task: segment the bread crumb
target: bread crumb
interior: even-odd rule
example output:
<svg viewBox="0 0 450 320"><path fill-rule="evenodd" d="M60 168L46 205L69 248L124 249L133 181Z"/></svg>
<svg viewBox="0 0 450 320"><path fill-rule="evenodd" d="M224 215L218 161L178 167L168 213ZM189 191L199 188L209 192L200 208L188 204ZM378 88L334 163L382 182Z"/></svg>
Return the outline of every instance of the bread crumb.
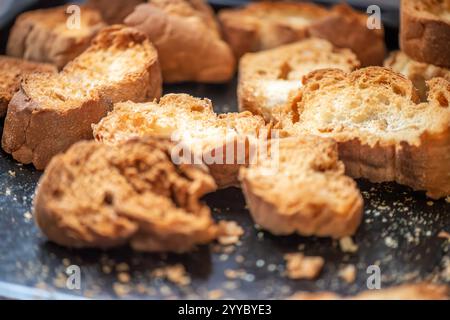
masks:
<svg viewBox="0 0 450 320"><path fill-rule="evenodd" d="M123 262L116 265L116 271L119 272L126 272L130 270L129 265L126 263Z"/></svg>
<svg viewBox="0 0 450 320"><path fill-rule="evenodd" d="M427 201L427 205L429 206L433 206L434 204L434 202L432 201Z"/></svg>
<svg viewBox="0 0 450 320"><path fill-rule="evenodd" d="M16 176L16 172L11 170L8 170L8 174L12 177L15 177Z"/></svg>
<svg viewBox="0 0 450 320"><path fill-rule="evenodd" d="M235 244L239 241L239 237L243 235L244 231L242 227L238 225L235 221L223 221L223 220L218 223L219 229L219 231L218 242L223 245L228 245Z"/></svg>
<svg viewBox="0 0 450 320"><path fill-rule="evenodd" d="M103 265L102 268L103 273L108 274L110 274L112 270L112 269L111 267L107 265Z"/></svg>
<svg viewBox="0 0 450 320"><path fill-rule="evenodd" d="M340 278L342 278L345 282L349 283L353 283L355 281L356 275L356 268L355 266L350 264L341 269L338 274Z"/></svg>
<svg viewBox="0 0 450 320"><path fill-rule="evenodd" d="M153 269L152 276L160 278L164 278L175 284L183 286L190 284L191 280L184 267L182 264L176 264L176 265L159 268L158 268L154 270Z"/></svg>
<svg viewBox="0 0 450 320"><path fill-rule="evenodd" d="M114 284L113 282L113 289L116 295L120 297L123 296L128 295L131 290L130 286L128 285L115 282Z"/></svg>
<svg viewBox="0 0 450 320"><path fill-rule="evenodd" d="M341 238L339 241L340 248L342 252L351 253L353 253L357 251L358 250L358 246L354 243L352 238L348 236L348 237Z"/></svg>
<svg viewBox="0 0 450 320"><path fill-rule="evenodd" d="M438 237L439 238L441 238L446 239L450 241L450 233L447 232L443 230L439 232Z"/></svg>
<svg viewBox="0 0 450 320"><path fill-rule="evenodd" d="M323 267L324 263L324 258L317 256L313 256L307 257L300 253L291 253L283 256L286 262L286 274L288 278L293 279L315 279L320 273Z"/></svg>
<svg viewBox="0 0 450 320"><path fill-rule="evenodd" d="M24 214L24 218L27 220L31 220L32 218L32 214L28 211L27 210Z"/></svg>
<svg viewBox="0 0 450 320"><path fill-rule="evenodd" d="M219 289L217 289L215 290L209 291L208 294L208 299L214 299L212 300L219 299L223 296L223 291Z"/></svg>
<svg viewBox="0 0 450 320"><path fill-rule="evenodd" d="M119 281L119 282L123 283L127 283L130 282L130 277L129 273L125 272L121 272L119 273L118 273L117 277Z"/></svg>
<svg viewBox="0 0 450 320"><path fill-rule="evenodd" d="M446 202L449 203L450 203L450 196L447 196L445 199Z"/></svg>

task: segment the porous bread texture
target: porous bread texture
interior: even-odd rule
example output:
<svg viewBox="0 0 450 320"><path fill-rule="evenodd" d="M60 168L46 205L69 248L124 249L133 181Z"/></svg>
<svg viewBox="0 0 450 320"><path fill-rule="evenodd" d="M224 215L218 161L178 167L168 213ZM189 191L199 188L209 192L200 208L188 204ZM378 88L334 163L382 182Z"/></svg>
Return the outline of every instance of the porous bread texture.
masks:
<svg viewBox="0 0 450 320"><path fill-rule="evenodd" d="M349 48L357 55L363 66L372 65L381 65L385 56L384 29L368 29L367 24L367 16L354 10L347 5L343 4L336 5L330 9L315 4L284 2L279 2L264 2L252 3L242 8L224 9L219 12L219 19L223 27L225 38L230 45L237 57L241 57L244 53L270 49L285 44L301 40L312 36L326 39L338 47Z"/></svg>
<svg viewBox="0 0 450 320"><path fill-rule="evenodd" d="M137 104L129 102L116 104L113 111L111 112L97 124L93 126L94 136L97 141L109 144L115 144L133 137L149 135L170 137L174 142L188 146L192 152L192 160L203 162L207 165L219 188L238 184L237 177L240 166L248 164L261 136L268 133L263 119L248 112L223 114L218 115L213 110L211 100L195 98L185 94L169 94L162 97L158 103L154 102Z"/></svg>
<svg viewBox="0 0 450 320"><path fill-rule="evenodd" d="M339 143L339 154L345 165L347 173L354 178L364 177L374 182L393 181L409 186L416 190L425 190L430 198L439 198L450 194L450 83L442 78L435 78L427 82L429 86L428 101L424 103L419 103L418 95L411 81L387 68L377 67L370 67L347 74L341 70L329 69L314 71L304 78L303 86L295 97L283 122L284 129L292 135L307 133L334 139Z"/></svg>
<svg viewBox="0 0 450 320"><path fill-rule="evenodd" d="M170 83L187 81L206 82L214 83L228 81L233 77L235 69L235 59L231 50L227 43L221 39L220 31L211 8L202 0L153 0L149 3L137 6L134 12L125 19L126 24L137 28L147 34L159 52L164 82Z"/></svg>
<svg viewBox="0 0 450 320"><path fill-rule="evenodd" d="M350 49L338 49L325 39L312 38L255 53L247 53L239 61L239 78L237 91L239 110L248 110L255 114L262 115L267 121L279 119L278 113L287 102L291 91L297 91L301 86L301 78L313 70L327 68L338 68L348 72L352 71L360 66L360 62Z"/></svg>
<svg viewBox="0 0 450 320"><path fill-rule="evenodd" d="M103 29L84 53L71 62L58 74L33 74L24 79L19 90L11 100L5 122L2 140L2 146L5 151L12 154L15 159L23 163L33 163L37 169L43 169L54 155L65 150L72 144L80 140L93 138L91 124L96 123L112 109L113 103L129 100L138 102L160 97L162 83L157 53L144 34L133 28L117 25Z"/></svg>
<svg viewBox="0 0 450 320"><path fill-rule="evenodd" d="M400 48L409 56L415 60L443 67L450 68L450 0L401 0Z"/></svg>
<svg viewBox="0 0 450 320"><path fill-rule="evenodd" d="M0 55L0 72L2 76L2 80L0 83L0 118L4 117L7 111L8 105L12 97L19 89L22 78L26 75L39 72L48 73L53 73L57 71L55 66L50 64L38 63Z"/></svg>
<svg viewBox="0 0 450 320"><path fill-rule="evenodd" d="M81 6L80 17L80 27L69 27L71 13L66 12L68 5L60 7L30 11L23 13L17 18L9 36L6 51L8 55L40 62L46 62L54 64L60 69L80 54L87 48L94 37L105 24L100 14L97 10L85 6Z"/></svg>
<svg viewBox="0 0 450 320"><path fill-rule="evenodd" d="M413 60L408 55L401 51L394 51L385 61L384 66L390 68L396 72L400 73L410 79L418 90L422 101L426 101L428 88L427 89L426 81L436 77L440 77L444 78L448 81L450 81L450 69L429 64Z"/></svg>
<svg viewBox="0 0 450 320"><path fill-rule="evenodd" d="M330 139L326 139L305 135L305 136L271 140L268 146L272 156L245 167L241 168L239 176L244 195L252 217L258 225L276 235L285 235L296 233L305 236L315 236L340 238L354 234L361 221L363 204L362 197L354 181L350 178L345 176L343 163L338 160L337 144Z"/></svg>
<svg viewBox="0 0 450 320"><path fill-rule="evenodd" d="M323 292L313 293L299 292L290 297L290 299L299 300L335 300L339 299L354 300L448 300L450 292L448 285L431 284L433 283L421 282L423 283L411 284L405 284L384 289L378 290L370 290L364 291L354 296L341 296L332 292Z"/></svg>
<svg viewBox="0 0 450 320"><path fill-rule="evenodd" d="M209 208L199 201L200 196L215 190L214 180L201 167L188 164L175 165L172 161L172 153L173 144L166 140L147 138L127 141L114 147L92 141L82 141L75 144L64 153L53 158L40 180L34 202L34 216L39 227L50 240L60 245L78 248L90 247L101 248L109 248L129 244L134 250L157 252L162 251L185 252L191 250L197 245L206 243L215 239L218 229L211 216Z"/></svg>
<svg viewBox="0 0 450 320"><path fill-rule="evenodd" d="M86 3L87 6L97 9L101 14L106 23L111 24L119 24L123 23L124 19L133 11L136 6L145 2L145 0L91 0L87 0Z"/></svg>

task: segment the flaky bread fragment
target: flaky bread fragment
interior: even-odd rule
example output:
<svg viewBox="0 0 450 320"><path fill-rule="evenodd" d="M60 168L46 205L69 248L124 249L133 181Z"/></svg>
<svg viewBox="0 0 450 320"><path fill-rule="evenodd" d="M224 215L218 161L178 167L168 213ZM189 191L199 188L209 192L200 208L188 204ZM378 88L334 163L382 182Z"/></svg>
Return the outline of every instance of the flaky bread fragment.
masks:
<svg viewBox="0 0 450 320"><path fill-rule="evenodd" d="M19 89L21 80L25 75L38 72L53 73L57 71L55 66L50 64L38 63L0 55L0 74L2 75L2 79L0 82L0 119L6 115L8 105L12 97Z"/></svg>
<svg viewBox="0 0 450 320"><path fill-rule="evenodd" d="M370 67L347 74L341 70L329 69L314 71L304 78L304 86L299 91L283 121L285 130L293 135L306 133L334 139L339 143L339 157L344 161L347 173L354 178L364 177L374 182L393 181L409 186L416 190L425 190L430 198L439 198L450 194L450 83L442 78L435 78L427 82L429 86L428 102L419 103L418 95L411 81L387 68L377 67Z"/></svg>
<svg viewBox="0 0 450 320"><path fill-rule="evenodd" d="M352 71L360 66L360 62L350 49L338 49L325 39L311 38L294 43L255 53L247 53L240 59L239 66L238 101L240 110L248 110L255 114L260 114L268 121L279 118L278 113L288 100L290 91L301 88L301 78L315 69L332 68L338 68L348 72Z"/></svg>
<svg viewBox="0 0 450 320"><path fill-rule="evenodd" d="M239 176L248 207L253 218L258 225L276 235L285 235L296 233L306 236L314 236L340 238L354 234L361 221L363 202L362 198L354 181L344 175L344 166L338 159L337 144L330 139L325 139L307 135L300 137L277 139L269 141L270 157L263 158L257 162L241 168Z"/></svg>
<svg viewBox="0 0 450 320"><path fill-rule="evenodd" d="M117 25L103 29L85 52L70 63L58 74L33 74L24 79L19 90L11 100L5 122L2 140L2 146L5 151L12 154L15 159L23 163L33 163L37 169L43 169L54 155L65 150L76 141L93 138L91 124L96 123L112 108L113 103L127 100L142 101L159 97L161 92L161 78L157 53L144 34L133 28Z"/></svg>
<svg viewBox="0 0 450 320"><path fill-rule="evenodd" d="M87 48L93 38L105 24L99 12L92 8L81 6L79 20L79 26L74 24L78 22L77 18L71 16L74 12L66 12L68 5L60 7L30 11L23 13L17 18L8 38L7 51L8 55L35 61L52 63L61 68L80 54Z"/></svg>
<svg viewBox="0 0 450 320"><path fill-rule="evenodd" d="M415 60L439 66L450 68L450 0L401 0L400 48L409 56Z"/></svg>
<svg viewBox="0 0 450 320"><path fill-rule="evenodd" d="M137 6L134 12L125 19L126 24L137 28L147 34L157 49L159 54L164 81L169 83L186 81L209 82L224 82L230 80L234 74L235 66L235 60L232 52L227 43L222 40L219 29L211 8L202 0L153 0L149 3Z"/></svg>
<svg viewBox="0 0 450 320"><path fill-rule="evenodd" d="M436 77L440 77L444 78L448 81L450 81L450 69L429 64L413 60L408 55L401 51L394 51L385 61L384 66L390 68L396 72L400 73L410 79L418 90L422 100L426 102L428 87L427 89L426 81Z"/></svg>
<svg viewBox="0 0 450 320"><path fill-rule="evenodd" d="M238 184L237 177L240 166L249 163L251 155L256 144L260 134L265 133L265 125L263 119L248 112L223 114L218 115L213 110L211 100L195 98L186 94L169 94L162 97L158 103L154 102L136 104L129 102L116 104L113 111L111 112L97 124L93 126L94 136L97 141L109 144L115 144L133 137L149 135L154 136L164 136L190 147L192 154L192 161L203 162L208 165L210 172L219 187L224 187Z"/></svg>
<svg viewBox="0 0 450 320"><path fill-rule="evenodd" d="M331 292L322 292L312 293L300 292L293 295L290 299L299 300L335 300L339 299L356 300L448 300L450 292L448 286L428 283L422 283L401 285L384 289L376 290L368 290L353 296L341 296Z"/></svg>
<svg viewBox="0 0 450 320"><path fill-rule="evenodd" d="M103 19L109 24L119 24L123 23L124 19L133 11L136 6L145 2L145 0L91 0L87 0L86 3L87 6L97 9L101 14Z"/></svg>
<svg viewBox="0 0 450 320"><path fill-rule="evenodd" d="M354 10L346 4L339 4L330 9L315 4L287 2L264 2L252 3L242 8L224 9L219 12L219 19L223 27L225 38L232 48L236 56L240 58L244 53L270 49L285 44L301 40L312 36L326 39L338 47L349 48L356 54L363 65L381 65L385 56L384 29L375 29L371 30L367 28L367 16Z"/></svg>
<svg viewBox="0 0 450 320"><path fill-rule="evenodd" d="M141 251L166 251L183 252L188 251L197 245L206 243L215 239L218 228L214 223L207 206L199 202L199 198L217 187L209 174L200 167L188 164L175 165L172 161L172 150L174 146L169 140L147 138L130 140L114 147L92 141L82 141L75 144L64 153L53 158L40 181L34 201L34 216L39 227L51 241L64 246L79 248L87 247L108 248L129 244L133 249Z"/></svg>

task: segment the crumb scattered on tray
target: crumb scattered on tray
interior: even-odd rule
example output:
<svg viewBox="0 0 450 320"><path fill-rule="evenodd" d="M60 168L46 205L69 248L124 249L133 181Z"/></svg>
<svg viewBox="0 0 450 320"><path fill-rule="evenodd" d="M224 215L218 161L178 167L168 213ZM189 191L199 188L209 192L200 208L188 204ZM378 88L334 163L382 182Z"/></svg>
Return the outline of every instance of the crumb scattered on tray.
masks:
<svg viewBox="0 0 450 320"><path fill-rule="evenodd" d="M131 290L131 289L129 285L115 282L114 284L113 282L113 289L115 293L118 297L121 297L129 294Z"/></svg>
<svg viewBox="0 0 450 320"><path fill-rule="evenodd" d="M315 279L320 273L323 267L324 263L324 258L317 256L311 256L307 257L300 253L291 253L285 255L284 258L286 261L286 274L288 278L293 279Z"/></svg>
<svg viewBox="0 0 450 320"><path fill-rule="evenodd" d="M341 238L339 241L340 248L342 252L351 253L353 253L357 251L358 250L358 246L354 243L352 238L350 237L343 237L345 238Z"/></svg>
<svg viewBox="0 0 450 320"><path fill-rule="evenodd" d="M130 270L130 268L128 264L123 262L118 264L115 267L117 272L126 272Z"/></svg>
<svg viewBox="0 0 450 320"><path fill-rule="evenodd" d="M450 203L450 196L447 196L445 199L446 202L449 203Z"/></svg>
<svg viewBox="0 0 450 320"><path fill-rule="evenodd" d="M27 210L24 214L24 218L27 220L31 220L32 218L32 214L28 211Z"/></svg>
<svg viewBox="0 0 450 320"><path fill-rule="evenodd" d="M443 230L439 232L438 237L441 238L445 239L450 240L450 233L447 232Z"/></svg>
<svg viewBox="0 0 450 320"><path fill-rule="evenodd" d="M223 221L223 220L218 223L219 227L219 233L218 242L223 245L228 245L235 244L239 241L239 237L243 235L244 231L242 227L238 225L235 221Z"/></svg>
<svg viewBox="0 0 450 320"><path fill-rule="evenodd" d="M184 267L182 264L175 264L177 265L168 266L160 268L153 270L152 275L154 277L160 278L164 278L175 284L183 286L190 284L191 280Z"/></svg>
<svg viewBox="0 0 450 320"><path fill-rule="evenodd" d="M131 278L129 273L125 272L121 272L117 274L117 279L118 277L119 282L124 283L129 283Z"/></svg>
<svg viewBox="0 0 450 320"><path fill-rule="evenodd" d="M15 177L16 176L16 172L11 170L8 170L8 174L12 177Z"/></svg>
<svg viewBox="0 0 450 320"><path fill-rule="evenodd" d="M354 265L350 264L341 269L338 274L340 278L342 278L345 282L349 283L353 283L355 281L356 275L356 268Z"/></svg>
<svg viewBox="0 0 450 320"><path fill-rule="evenodd" d="M213 299L213 300L222 298L223 294L223 291L219 289L215 289L217 290L212 290L208 292L208 299Z"/></svg>

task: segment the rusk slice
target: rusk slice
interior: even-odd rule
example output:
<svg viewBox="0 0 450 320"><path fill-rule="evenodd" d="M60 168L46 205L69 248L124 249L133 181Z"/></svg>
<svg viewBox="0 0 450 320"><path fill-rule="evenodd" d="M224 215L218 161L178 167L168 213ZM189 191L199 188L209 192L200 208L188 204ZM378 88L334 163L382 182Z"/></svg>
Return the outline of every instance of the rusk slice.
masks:
<svg viewBox="0 0 450 320"><path fill-rule="evenodd" d="M401 7L400 48L409 56L415 60L438 66L450 68L450 0L401 0Z"/></svg>
<svg viewBox="0 0 450 320"><path fill-rule="evenodd" d="M198 201L200 197L215 189L214 181L202 168L187 164L175 165L172 161L171 151L174 145L165 140L147 138L140 140L131 140L114 147L92 141L83 141L74 145L63 154L54 157L41 178L34 201L34 216L39 227L51 241L64 246L79 248L87 247L108 248L129 244L133 249L141 251L165 251L184 252L193 249L196 245L206 243L215 239L218 229L211 216L209 208Z"/></svg>
<svg viewBox="0 0 450 320"><path fill-rule="evenodd" d="M450 83L442 78L435 78L427 82L429 86L428 102L419 103L418 95L411 81L387 68L370 67L347 74L340 70L332 69L315 71L304 78L304 85L294 100L284 121L284 128L293 135L306 133L334 139L339 143L340 159L344 161L347 173L354 178L364 177L374 182L393 181L409 186L416 190L425 190L430 198L439 198L450 194Z"/></svg>
<svg viewBox="0 0 450 320"><path fill-rule="evenodd" d="M217 115L213 110L211 102L207 99L195 98L185 94L167 94L158 103L154 102L136 104L130 102L116 104L113 111L111 112L94 127L94 136L97 141L109 144L115 144L133 137L149 135L170 137L182 150L182 145L188 146L192 152L192 161L203 162L207 165L219 188L238 184L237 177L240 166L247 164L258 141L259 136L265 132L265 125L263 119L248 112L223 114Z"/></svg>
<svg viewBox="0 0 450 320"><path fill-rule="evenodd" d="M337 144L330 139L325 139L306 135L302 137L287 138L271 140L269 149L270 157L263 158L259 161L241 169L239 176L244 194L252 217L258 225L276 235L285 235L296 233L306 236L315 236L339 238L352 235L359 225L362 217L363 199L354 181L350 178L345 176L343 163L338 160Z"/></svg>
<svg viewBox="0 0 450 320"><path fill-rule="evenodd" d="M19 90L11 100L5 122L2 140L2 146L5 151L12 154L15 159L23 163L33 163L37 169L43 169L54 155L65 150L72 144L80 140L93 138L91 124L96 123L112 109L113 103L121 101L143 101L159 97L161 92L161 78L157 53L144 34L135 29L117 25L103 29L85 52L70 63L58 74L33 74L23 80Z"/></svg>
<svg viewBox="0 0 450 320"><path fill-rule="evenodd" d="M337 5L330 9L314 4L278 1L280 2L264 2L252 3L242 8L226 9L219 12L219 19L223 27L225 38L238 58L245 53L269 49L285 44L298 41L312 36L326 39L338 47L351 49L357 56L363 66L374 65L381 65L385 56L384 29L368 29L367 24L368 17L364 14L356 11L344 4Z"/></svg>
<svg viewBox="0 0 450 320"><path fill-rule="evenodd" d="M238 90L238 101L240 110L248 110L255 114L260 114L268 121L272 119L278 119L277 115L282 107L287 103L289 94L292 90L297 91L302 85L301 79L310 72L317 69L330 68L338 68L348 72L352 71L361 65L354 54L348 49L338 49L325 39L311 38L291 44L281 46L276 48L255 53L247 53L240 60Z"/></svg>
<svg viewBox="0 0 450 320"><path fill-rule="evenodd" d="M395 51L386 60L384 64L387 67L395 71L404 75L412 81L414 85L419 91L420 96L423 101L426 101L428 88L427 89L426 81L436 77L440 77L444 78L448 81L450 81L450 69L429 64L413 60L401 51Z"/></svg>
<svg viewBox="0 0 450 320"><path fill-rule="evenodd" d="M153 0L146 4L137 6L134 12L124 20L127 25L137 28L145 33L156 47L159 53L164 82L172 83L186 81L208 82L212 83L229 81L233 76L235 69L235 59L229 46L221 37L221 33L210 6L202 0Z"/></svg>
<svg viewBox="0 0 450 320"><path fill-rule="evenodd" d="M61 6L61 7L24 12L17 18L9 36L7 47L7 54L12 56L40 62L46 62L54 64L60 69L80 54L87 48L93 38L105 24L101 17L100 12L89 7L81 6L79 21L74 17L70 17L75 13L66 13L68 6ZM75 25L78 21L80 26Z"/></svg>
<svg viewBox="0 0 450 320"><path fill-rule="evenodd" d="M0 118L5 116L7 111L8 105L12 97L19 89L22 78L27 74L40 72L49 73L53 73L57 71L55 66L49 64L37 63L5 56L0 56L0 72L2 76L2 79L0 83Z"/></svg>
<svg viewBox="0 0 450 320"><path fill-rule="evenodd" d="M109 24L119 24L123 23L124 19L133 11L136 6L145 2L145 0L87 0L86 3L87 6L92 7L98 10L101 14L104 20Z"/></svg>

